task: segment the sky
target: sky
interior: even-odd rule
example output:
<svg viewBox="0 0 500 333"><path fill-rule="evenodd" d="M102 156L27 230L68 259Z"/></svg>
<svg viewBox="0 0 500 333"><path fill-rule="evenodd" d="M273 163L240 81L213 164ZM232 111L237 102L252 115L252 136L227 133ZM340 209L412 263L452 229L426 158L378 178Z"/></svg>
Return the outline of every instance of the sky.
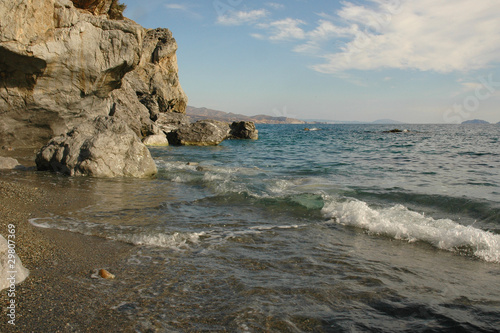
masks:
<svg viewBox="0 0 500 333"><path fill-rule="evenodd" d="M389 119L412 123L460 123L467 120L480 119L496 123L500 120L500 0L329 0L251 0L120 0L128 6L124 15L147 28L167 28L172 31L178 45L177 52L180 82L189 99L189 105L248 115L264 114L304 119L319 119L343 121L371 121Z"/></svg>

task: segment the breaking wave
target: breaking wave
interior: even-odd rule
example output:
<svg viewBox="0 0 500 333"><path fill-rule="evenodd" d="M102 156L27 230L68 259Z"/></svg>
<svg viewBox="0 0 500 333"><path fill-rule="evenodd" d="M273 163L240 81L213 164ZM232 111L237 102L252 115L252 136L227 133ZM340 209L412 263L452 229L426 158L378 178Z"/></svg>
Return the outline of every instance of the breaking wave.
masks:
<svg viewBox="0 0 500 333"><path fill-rule="evenodd" d="M333 201L325 206L322 210L323 214L333 222L343 225L361 228L373 234L387 236L399 240L404 240L410 242L416 242L420 241L428 243L439 249L455 252L463 255L474 256L489 262L500 263L500 235L476 228L472 225L465 226L449 219L434 219L408 209L402 205L398 205L388 208L372 208L365 202L351 199L343 202Z"/></svg>

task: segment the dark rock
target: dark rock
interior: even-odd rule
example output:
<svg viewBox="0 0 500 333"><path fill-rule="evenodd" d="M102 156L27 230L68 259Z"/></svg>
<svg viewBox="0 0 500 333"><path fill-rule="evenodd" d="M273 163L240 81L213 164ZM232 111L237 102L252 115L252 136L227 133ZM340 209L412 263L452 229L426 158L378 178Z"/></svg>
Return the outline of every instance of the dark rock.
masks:
<svg viewBox="0 0 500 333"><path fill-rule="evenodd" d="M100 15L107 14L110 10L113 0L71 0L75 6L76 7L78 8L87 10L92 13L96 15Z"/></svg>
<svg viewBox="0 0 500 333"><path fill-rule="evenodd" d="M135 133L128 127L126 123L115 117L101 116L81 124L68 133L53 139L41 149L36 158L37 170L46 170L58 172L74 176L117 177L125 176L136 177L147 177L156 174L157 169L148 149L139 139Z"/></svg>
<svg viewBox="0 0 500 333"><path fill-rule="evenodd" d="M385 131L382 133L396 133L409 132L408 130L393 129L391 130Z"/></svg>
<svg viewBox="0 0 500 333"><path fill-rule="evenodd" d="M239 139L248 139L257 140L258 138L258 131L255 126L256 125L252 122L245 121L242 121L238 122L233 122L230 126L230 138Z"/></svg>
<svg viewBox="0 0 500 333"><path fill-rule="evenodd" d="M168 140L171 144L178 145L210 146L219 144L229 136L230 131L230 127L228 123L212 120L203 120L195 123L180 127L180 128L167 134Z"/></svg>

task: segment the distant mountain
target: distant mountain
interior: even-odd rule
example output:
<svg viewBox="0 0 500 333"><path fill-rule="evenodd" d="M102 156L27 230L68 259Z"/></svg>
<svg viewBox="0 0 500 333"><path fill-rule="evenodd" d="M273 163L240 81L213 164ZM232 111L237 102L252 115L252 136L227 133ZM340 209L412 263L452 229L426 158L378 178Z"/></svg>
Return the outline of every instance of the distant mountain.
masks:
<svg viewBox="0 0 500 333"><path fill-rule="evenodd" d="M379 119L381 120L377 120L373 122L371 123L373 124L405 124L402 122L390 119Z"/></svg>
<svg viewBox="0 0 500 333"><path fill-rule="evenodd" d="M406 123L390 119L382 119L371 122L365 121L366 122L360 121L324 121L326 122L336 124L406 124Z"/></svg>
<svg viewBox="0 0 500 333"><path fill-rule="evenodd" d="M351 121L337 121L321 119L298 119L286 117L281 117L265 115L261 114L252 116L241 115L241 114L230 113L218 110L210 109L203 107L200 108L191 106L187 106L186 110L186 114L190 117L192 121L196 121L206 119L210 119L228 122L239 121L252 121L257 124L336 124L403 124L405 123L390 119L381 119L373 122Z"/></svg>
<svg viewBox="0 0 500 333"><path fill-rule="evenodd" d="M491 124L488 122L483 120L477 119L473 119L475 120L468 120L461 123L463 124Z"/></svg>
<svg viewBox="0 0 500 333"><path fill-rule="evenodd" d="M252 121L258 124L306 124L306 121L285 117L276 117L267 115L263 115L247 116L239 114L223 112L224 111L215 110L202 107L203 108L198 108L191 106L187 106L186 110L186 114L194 121L206 119L210 119L228 122L239 121Z"/></svg>

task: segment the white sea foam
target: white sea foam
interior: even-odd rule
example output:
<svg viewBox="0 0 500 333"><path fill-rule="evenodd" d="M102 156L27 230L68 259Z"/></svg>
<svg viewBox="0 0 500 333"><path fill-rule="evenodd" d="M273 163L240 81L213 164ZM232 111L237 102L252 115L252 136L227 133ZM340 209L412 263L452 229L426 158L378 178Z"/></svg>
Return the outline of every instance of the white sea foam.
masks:
<svg viewBox="0 0 500 333"><path fill-rule="evenodd" d="M326 205L322 210L325 216L340 224L362 228L369 231L370 233L389 236L399 240L405 240L411 242L421 241L429 243L440 249L456 252L471 254L486 261L500 263L500 236L471 226L465 226L449 219L435 219L416 212L411 211L401 205L388 208L375 209L370 207L364 201L351 200L344 202L338 202L334 201Z"/></svg>
<svg viewBox="0 0 500 333"><path fill-rule="evenodd" d="M33 225L40 228L53 229L68 231L79 233L90 236L96 236L137 245L153 246L157 247L168 248L174 250L188 250L200 242L200 237L205 236L205 232L177 232L169 233L146 231L136 227L128 226L119 226L102 223L92 223L81 221L53 217L49 218L45 218L31 219L29 222Z"/></svg>
<svg viewBox="0 0 500 333"><path fill-rule="evenodd" d="M176 250L189 250L195 244L199 243L200 237L206 234L203 232L182 233L176 232L172 234L166 234L162 233L156 234L135 234L131 235L123 234L113 235L109 238L137 245L141 245L161 247Z"/></svg>

